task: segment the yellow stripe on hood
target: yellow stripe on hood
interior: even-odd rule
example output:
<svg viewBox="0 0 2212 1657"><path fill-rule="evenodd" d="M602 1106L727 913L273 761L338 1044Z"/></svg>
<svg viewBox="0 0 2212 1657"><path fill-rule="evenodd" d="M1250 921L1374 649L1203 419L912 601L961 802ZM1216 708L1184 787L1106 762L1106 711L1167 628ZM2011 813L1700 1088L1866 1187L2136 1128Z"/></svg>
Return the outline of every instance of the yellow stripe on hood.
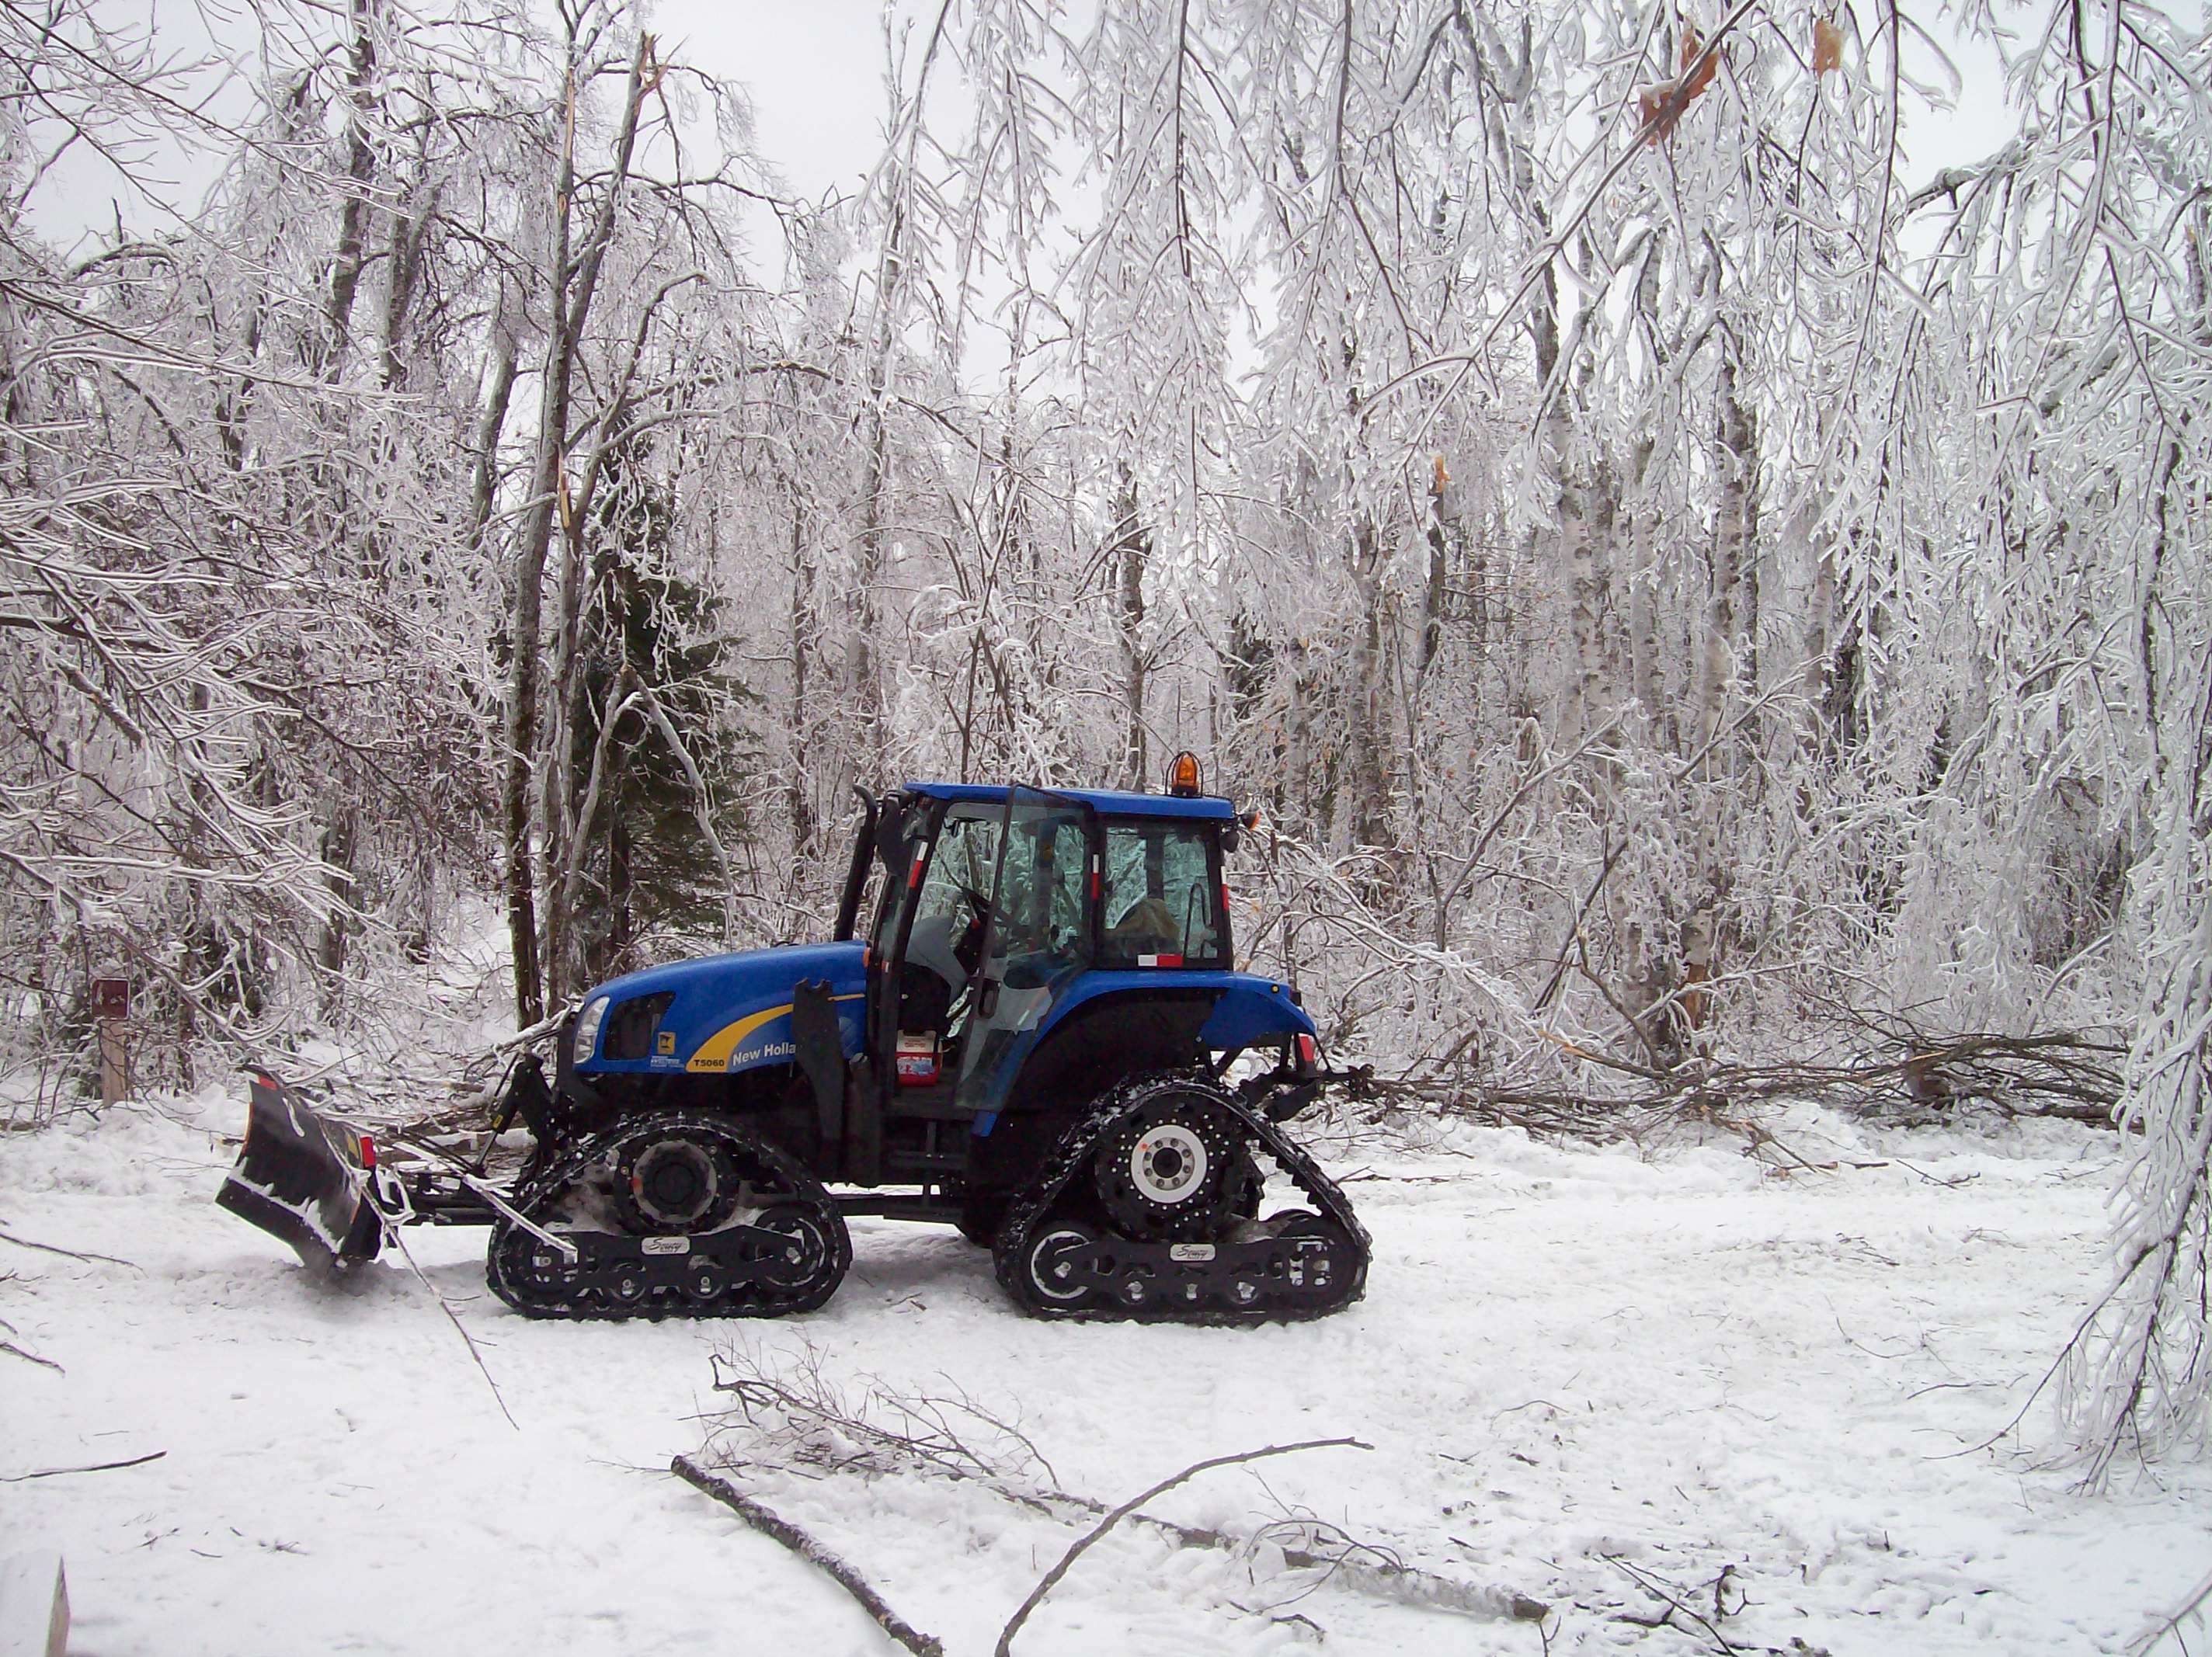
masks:
<svg viewBox="0 0 2212 1657"><path fill-rule="evenodd" d="M714 1072L726 1071L731 1056L745 1039L769 1023L793 1011L793 1004L786 1003L750 1015L722 1028L697 1048L686 1063L687 1071ZM832 997L833 1003L865 999L865 990Z"/></svg>
<svg viewBox="0 0 2212 1657"><path fill-rule="evenodd" d="M688 1071L726 1071L731 1054L744 1039L774 1020L793 1012L793 1004L787 1003L755 1013L722 1028L697 1048L687 1062Z"/></svg>

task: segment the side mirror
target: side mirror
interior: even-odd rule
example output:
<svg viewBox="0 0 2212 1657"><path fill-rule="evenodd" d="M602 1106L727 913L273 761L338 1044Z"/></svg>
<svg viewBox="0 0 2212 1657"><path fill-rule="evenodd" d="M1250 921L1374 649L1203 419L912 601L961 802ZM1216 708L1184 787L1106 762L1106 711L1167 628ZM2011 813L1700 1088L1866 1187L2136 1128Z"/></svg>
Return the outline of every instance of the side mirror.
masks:
<svg viewBox="0 0 2212 1657"><path fill-rule="evenodd" d="M903 872L905 856L903 837L908 815L906 808L894 799L887 799L878 817L875 828L875 851L887 868L896 872Z"/></svg>

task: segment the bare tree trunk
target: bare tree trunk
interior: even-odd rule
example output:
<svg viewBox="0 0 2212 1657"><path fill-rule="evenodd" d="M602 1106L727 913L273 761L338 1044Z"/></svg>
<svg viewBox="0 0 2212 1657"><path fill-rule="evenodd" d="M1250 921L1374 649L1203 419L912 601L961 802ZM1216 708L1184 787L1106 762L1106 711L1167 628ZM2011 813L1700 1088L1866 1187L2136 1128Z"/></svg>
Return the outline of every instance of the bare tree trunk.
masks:
<svg viewBox="0 0 2212 1657"><path fill-rule="evenodd" d="M413 213L395 212L386 256L389 272L384 321L380 384L386 391L404 386L408 362L401 349L408 319L422 275L424 249L439 202L440 188L434 185Z"/></svg>
<svg viewBox="0 0 2212 1657"><path fill-rule="evenodd" d="M1451 553L1460 531L1448 504L1449 477L1443 454L1433 458L1427 533L1428 559L1420 633L1416 685L1416 702L1442 647L1449 590Z"/></svg>
<svg viewBox="0 0 2212 1657"><path fill-rule="evenodd" d="M794 489L792 504L789 640L792 660L791 701L787 723L792 745L790 770L786 790L787 811L795 877L806 867L815 828L811 797L811 711L808 677L811 659L816 648L812 569L805 545L805 513Z"/></svg>
<svg viewBox="0 0 2212 1657"><path fill-rule="evenodd" d="M1560 738L1574 743L1587 736L1613 699L1613 675L1608 671L1612 575L1609 549L1618 516L1610 470L1599 461L1583 471L1563 465L1558 498L1562 560L1567 570L1570 652Z"/></svg>
<svg viewBox="0 0 2212 1657"><path fill-rule="evenodd" d="M1722 445L1729 467L1723 481L1722 528L1734 541L1737 677L1755 696L1759 688L1759 561L1761 557L1759 432L1756 416L1739 395L1739 371L1732 359L1727 362L1722 382Z"/></svg>
<svg viewBox="0 0 2212 1657"><path fill-rule="evenodd" d="M1756 433L1753 420L1738 398L1734 343L1723 332L1719 379L1719 440L1723 459L1708 576L1708 597L1702 628L1694 701L1696 724L1689 745L1693 749L1709 742L1723 724L1729 682L1745 668L1746 600L1755 603L1755 560L1758 517Z"/></svg>
<svg viewBox="0 0 2212 1657"><path fill-rule="evenodd" d="M1355 622L1353 701L1349 742L1352 791L1352 831L1355 844L1382 848L1390 847L1391 736L1384 713L1389 678L1388 656L1391 641L1384 568L1385 555L1374 519L1364 514L1355 531L1351 565L1362 611Z"/></svg>
<svg viewBox="0 0 2212 1657"><path fill-rule="evenodd" d="M557 504L562 494L573 375L633 151L648 70L653 64L653 36L641 34L628 82L623 120L601 208L572 262L570 251L576 84L572 39L562 145L554 205L549 313L550 318L532 491L518 540L502 787L507 909L519 1022L526 1027L544 1018L544 986L538 948L532 792L538 749L538 704L542 678L541 648L542 586Z"/></svg>
<svg viewBox="0 0 2212 1657"><path fill-rule="evenodd" d="M368 129L375 102L372 84L376 71L375 27L378 0L351 0L352 39L347 78L348 115L345 130L346 163L340 208L340 229L332 264L326 316L328 341L325 372L334 378L343 372L355 298L366 259L369 193L375 159Z"/></svg>
<svg viewBox="0 0 2212 1657"><path fill-rule="evenodd" d="M895 207L881 264L874 335L871 349L863 418L863 467L860 485L857 612L849 658L854 699L852 710L860 727L858 762L864 776L880 774L885 758L887 707L875 641L881 626L880 591L885 554L884 528L890 470L887 406L892 359L897 347L894 295L903 279L904 264L901 254L905 218L902 202Z"/></svg>
<svg viewBox="0 0 2212 1657"><path fill-rule="evenodd" d="M1143 631L1146 612L1144 581L1152 547L1151 534L1139 519L1133 489L1125 474L1123 489L1117 504L1115 551L1118 587L1116 623L1123 664L1125 732L1121 768L1122 786L1143 790L1150 768L1146 718L1146 705L1148 660Z"/></svg>
<svg viewBox="0 0 2212 1657"><path fill-rule="evenodd" d="M512 307L514 296L504 276L500 281L500 297L492 330L493 359L477 428L471 503L471 543L481 548L489 526L497 483L499 448L518 371L518 320Z"/></svg>

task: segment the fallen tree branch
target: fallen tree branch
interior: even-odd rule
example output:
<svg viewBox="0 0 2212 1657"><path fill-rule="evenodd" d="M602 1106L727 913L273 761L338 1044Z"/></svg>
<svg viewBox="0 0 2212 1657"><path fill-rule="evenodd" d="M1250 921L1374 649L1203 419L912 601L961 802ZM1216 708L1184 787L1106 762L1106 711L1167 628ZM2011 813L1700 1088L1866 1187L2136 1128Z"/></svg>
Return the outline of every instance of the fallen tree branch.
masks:
<svg viewBox="0 0 2212 1657"><path fill-rule="evenodd" d="M474 1340L446 1297L439 1291L416 1262L396 1225L385 1225L386 1236L399 1250L411 1272L426 1290L430 1293L460 1337L509 1425L520 1432L520 1425L510 1411Z"/></svg>
<svg viewBox="0 0 2212 1657"><path fill-rule="evenodd" d="M1623 1614L1620 1619L1646 1630L1670 1626L1677 1611L1694 1623L1713 1641L1716 1649L1725 1657L1733 1657L1738 1648L1729 1642L1711 1621L1686 1604L1686 1594L1673 1590L1647 1572L1641 1571L1618 1555L1609 1553L1602 1556L1667 1608L1657 1618L1645 1619ZM1721 1602L1727 1573L1725 1569L1715 1585L1716 1615L1726 1615Z"/></svg>
<svg viewBox="0 0 2212 1657"><path fill-rule="evenodd" d="M1568 1056L1629 1080L1628 1089L1614 1095L1564 1088L1498 1086L1443 1076L1383 1077L1356 1073L1345 1084L1350 1099L1416 1104L1498 1126L1601 1142L1635 1138L1662 1120L1691 1116L1747 1132L1740 1114L1746 1107L1795 1099L1819 1102L1859 1112L1898 1111L1933 1117L1963 1102L1980 1101L2014 1118L2051 1117L2110 1126L2121 1089L2121 1048L2069 1032L2026 1036L1976 1033L1902 1042L1894 1054L1838 1063L1746 1064L1695 1057L1665 1070L1642 1065L1557 1037L1553 1039Z"/></svg>
<svg viewBox="0 0 2212 1657"><path fill-rule="evenodd" d="M771 1375L753 1352L714 1353L714 1390L732 1395L747 1425L785 1461L865 1475L902 1469L979 1484L1000 1498L1057 1523L1079 1524L1109 1514L1108 1504L1057 1487L1057 1475L1033 1440L962 1391L955 1399L907 1398L875 1387L856 1399L835 1388L823 1372L822 1354L809 1343L804 1353ZM1311 1521L1293 1519L1270 1526L1255 1539L1187 1526L1139 1510L1127 1516L1183 1547L1243 1553L1261 1539L1276 1544L1288 1569L1324 1571L1359 1591L1390 1599L1489 1619L1535 1620L1550 1608L1522 1593L1454 1580L1407 1564L1384 1551L1353 1545L1334 1552L1280 1543L1275 1534L1287 1526L1313 1531ZM998 1442L979 1445L961 1435L956 1412L989 1427ZM1039 1488L1023 1477L1033 1465L1051 1482ZM1373 1552L1379 1563L1352 1559L1354 1551Z"/></svg>
<svg viewBox="0 0 2212 1657"><path fill-rule="evenodd" d="M1287 1569L1327 1570L1355 1588L1398 1601L1489 1618L1538 1621L1550 1614L1549 1605L1510 1590L1462 1582L1408 1564L1371 1546L1354 1544L1378 1555L1374 1563L1298 1547L1282 1546L1280 1554ZM1219 1531L1193 1527L1139 1510L1128 1515L1131 1522L1152 1527L1182 1547L1236 1552L1245 1550L1251 1543ZM1094 1499L1057 1490L1045 1491L1035 1498L1016 1495L994 1484L991 1488L1025 1505L1068 1506L1101 1517L1112 1510ZM1306 1520L1283 1521L1296 1527Z"/></svg>
<svg viewBox="0 0 2212 1657"><path fill-rule="evenodd" d="M747 1523L816 1566L848 1593L891 1638L916 1657L942 1657L942 1646L936 1638L921 1634L898 1617L855 1569L799 1527L738 1490L735 1486L678 1454L671 1464L671 1472L729 1508Z"/></svg>
<svg viewBox="0 0 2212 1657"><path fill-rule="evenodd" d="M2206 1576L2172 1611L2138 1636L2128 1648L2128 1657L2145 1657L2171 1636L2180 1644L2185 1657L2187 1647L2179 1640L2181 1625L2199 1615L2212 1599L2212 1575Z"/></svg>
<svg viewBox="0 0 2212 1657"><path fill-rule="evenodd" d="M712 1353L713 1390L731 1395L747 1423L763 1435L786 1437L792 1458L844 1470L855 1463L865 1468L908 1463L939 1476L989 1481L997 1489L1031 1462L1052 1479L1057 1477L1035 1442L1012 1423L987 1410L956 1387L956 1398L904 1397L872 1386L855 1399L842 1393L823 1373L823 1355L809 1343L804 1357L780 1375L769 1375L753 1355ZM988 1429L1000 1442L981 1450L963 1437L953 1417L964 1415ZM781 1416L785 1429L767 1424Z"/></svg>
<svg viewBox="0 0 2212 1657"><path fill-rule="evenodd" d="M0 1340L0 1352L4 1352L64 1375L67 1372L60 1363L30 1351L9 1341Z"/></svg>
<svg viewBox="0 0 2212 1657"><path fill-rule="evenodd" d="M1009 1657L1012 1641L1029 1617L1082 1554L1109 1533L1118 1522L1152 1500L1202 1472L1218 1468L1305 1450L1327 1448L1373 1448L1371 1445L1352 1437L1341 1437L1268 1447L1202 1460L1164 1480L1107 1514L1091 1531L1075 1543L1036 1586L1003 1630L994 1648L994 1657Z"/></svg>
<svg viewBox="0 0 2212 1657"><path fill-rule="evenodd" d="M53 1477L128 1468L143 1465L166 1457L166 1449L131 1459L82 1466L44 1469L18 1475L0 1477L0 1483L22 1482Z"/></svg>

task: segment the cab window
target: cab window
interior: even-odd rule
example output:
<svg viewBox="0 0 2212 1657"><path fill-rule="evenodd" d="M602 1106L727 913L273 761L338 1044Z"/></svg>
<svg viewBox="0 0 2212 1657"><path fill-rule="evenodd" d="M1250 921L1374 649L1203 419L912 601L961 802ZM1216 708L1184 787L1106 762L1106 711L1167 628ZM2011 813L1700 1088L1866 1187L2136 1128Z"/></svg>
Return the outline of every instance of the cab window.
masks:
<svg viewBox="0 0 2212 1657"><path fill-rule="evenodd" d="M1036 956L1062 963L1074 963L1087 956L1087 920L1085 896L1089 864L1082 818L1056 811L1015 822L1013 838L1000 872L994 921L998 932L997 952L1009 957Z"/></svg>
<svg viewBox="0 0 2212 1657"><path fill-rule="evenodd" d="M1228 951L1215 836L1210 828L1169 820L1109 821L1104 828L1105 858L1101 964L1116 966L1218 966L1225 963Z"/></svg>
<svg viewBox="0 0 2212 1657"><path fill-rule="evenodd" d="M981 919L989 901L997 857L1001 815L999 807L961 804L948 811L921 883L916 911L917 918Z"/></svg>

